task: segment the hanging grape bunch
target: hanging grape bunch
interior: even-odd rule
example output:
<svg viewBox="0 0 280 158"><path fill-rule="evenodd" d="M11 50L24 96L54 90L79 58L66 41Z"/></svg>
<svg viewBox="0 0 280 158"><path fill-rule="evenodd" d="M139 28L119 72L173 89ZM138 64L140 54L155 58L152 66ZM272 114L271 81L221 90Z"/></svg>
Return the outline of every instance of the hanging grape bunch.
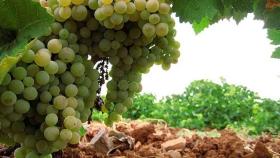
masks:
<svg viewBox="0 0 280 158"><path fill-rule="evenodd" d="M141 81L142 74L147 73L154 64L162 65L163 69L168 70L171 64L176 64L180 55L179 44L174 38L176 33L174 20L171 16L171 10L169 2L164 0L63 0L40 0L41 3L56 20L51 26L49 34L32 42L30 48L6 77L0 88L0 121L1 125L0 136L0 141L9 144L18 143L22 146L15 151L16 158L32 158L36 157L45 158L51 157L51 153L61 150L69 144L77 144L81 137L79 131L83 123L87 121L91 114L99 87L99 72L94 68L95 64L104 59L108 60L112 67L109 73L110 79L107 84L107 92L104 109L108 110L109 116L106 123L110 124L120 119L121 114L125 112L132 104L132 97L142 90Z"/></svg>

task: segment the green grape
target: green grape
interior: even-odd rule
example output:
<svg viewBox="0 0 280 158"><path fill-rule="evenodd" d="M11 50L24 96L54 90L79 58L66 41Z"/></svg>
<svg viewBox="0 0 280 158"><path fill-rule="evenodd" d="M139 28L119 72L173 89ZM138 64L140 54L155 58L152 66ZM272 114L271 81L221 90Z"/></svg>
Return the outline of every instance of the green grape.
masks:
<svg viewBox="0 0 280 158"><path fill-rule="evenodd" d="M49 114L54 113L52 114L57 114L58 112L58 111L53 105L49 105L46 109L46 113Z"/></svg>
<svg viewBox="0 0 280 158"><path fill-rule="evenodd" d="M84 0L72 0L72 3L76 5L79 5L84 3L86 1Z"/></svg>
<svg viewBox="0 0 280 158"><path fill-rule="evenodd" d="M156 31L156 30L155 26L149 23L147 23L143 26L142 30L143 34L147 37L150 38L148 37L153 37L155 35Z"/></svg>
<svg viewBox="0 0 280 158"><path fill-rule="evenodd" d="M49 154L45 155L42 155L38 158L53 158L52 155L53 154Z"/></svg>
<svg viewBox="0 0 280 158"><path fill-rule="evenodd" d="M127 107L131 107L133 103L133 99L128 97L129 98L127 98L123 101L123 105Z"/></svg>
<svg viewBox="0 0 280 158"><path fill-rule="evenodd" d="M71 72L67 71L61 75L61 79L62 83L64 83L66 85L73 84L75 80L75 79Z"/></svg>
<svg viewBox="0 0 280 158"><path fill-rule="evenodd" d="M111 42L111 45L112 49L117 50L121 47L121 46L120 42L119 42L115 40Z"/></svg>
<svg viewBox="0 0 280 158"><path fill-rule="evenodd" d="M30 87L34 85L34 79L31 77L27 77L23 79L23 83L26 87Z"/></svg>
<svg viewBox="0 0 280 158"><path fill-rule="evenodd" d="M25 123L24 122L16 121L18 122L14 122L11 127L12 131L16 133L17 132L22 133L20 132L24 132L25 127Z"/></svg>
<svg viewBox="0 0 280 158"><path fill-rule="evenodd" d="M27 75L33 77L37 74L37 71L38 73L40 68L36 65L34 64L32 64L28 66L27 69Z"/></svg>
<svg viewBox="0 0 280 158"><path fill-rule="evenodd" d="M78 95L81 97L85 97L89 96L89 91L87 87L85 86L80 86L78 89Z"/></svg>
<svg viewBox="0 0 280 158"><path fill-rule="evenodd" d="M44 115L46 115L46 110L49 105L47 104L42 103L38 103L36 107L36 109L37 113L43 116Z"/></svg>
<svg viewBox="0 0 280 158"><path fill-rule="evenodd" d="M157 36L162 37L167 35L169 31L168 24L164 23L160 23L156 25L156 32Z"/></svg>
<svg viewBox="0 0 280 158"><path fill-rule="evenodd" d="M64 62L60 60L56 60L55 62L56 62L58 66L58 70L57 74L61 74L65 72L67 68L67 66Z"/></svg>
<svg viewBox="0 0 280 158"><path fill-rule="evenodd" d="M43 140L38 140L40 141L36 142L36 145L35 145L38 152L42 154L45 154L49 152L49 146L47 141Z"/></svg>
<svg viewBox="0 0 280 158"><path fill-rule="evenodd" d="M75 21L71 20L67 20L64 24L64 28L68 30L69 32L73 33L77 32L78 27Z"/></svg>
<svg viewBox="0 0 280 158"><path fill-rule="evenodd" d="M114 7L111 5L103 5L101 8L103 13L106 17L110 17L114 12Z"/></svg>
<svg viewBox="0 0 280 158"><path fill-rule="evenodd" d="M21 94L22 93L24 89L24 85L22 81L18 80L12 80L9 85L8 84L9 90L10 90L16 94Z"/></svg>
<svg viewBox="0 0 280 158"><path fill-rule="evenodd" d="M117 93L119 99L123 100L127 98L128 96L128 92L126 91L118 91L118 95Z"/></svg>
<svg viewBox="0 0 280 158"><path fill-rule="evenodd" d="M108 5L112 3L114 1L112 0L101 0L103 4Z"/></svg>
<svg viewBox="0 0 280 158"><path fill-rule="evenodd" d="M7 106L11 106L16 103L17 99L17 97L15 93L11 91L5 91L5 92L1 94L1 100L2 104L6 105Z"/></svg>
<svg viewBox="0 0 280 158"><path fill-rule="evenodd" d="M77 118L74 117L76 116L68 116L64 119L63 123L65 128L72 130L72 129L76 128L78 121L77 123Z"/></svg>
<svg viewBox="0 0 280 158"><path fill-rule="evenodd" d="M59 110L62 110L67 107L68 103L67 97L66 99L64 96L60 95L58 96L56 96L53 101L54 105L55 108Z"/></svg>
<svg viewBox="0 0 280 158"><path fill-rule="evenodd" d="M34 61L35 55L34 51L33 50L29 50L25 52L22 57L21 60L22 61L26 63L32 63Z"/></svg>
<svg viewBox="0 0 280 158"><path fill-rule="evenodd" d="M136 82L133 82L129 83L129 90L133 92L137 92L139 89L139 84Z"/></svg>
<svg viewBox="0 0 280 158"><path fill-rule="evenodd" d="M29 102L26 101L22 99L20 99L16 101L14 108L15 112L20 113L18 114L23 114L28 112L30 108L30 106Z"/></svg>
<svg viewBox="0 0 280 158"><path fill-rule="evenodd" d="M131 48L130 46L129 53L133 58L139 58L140 57L142 53L142 49L140 47L136 46L132 46Z"/></svg>
<svg viewBox="0 0 280 158"><path fill-rule="evenodd" d="M81 112L82 111L83 111L85 106L84 103L83 99L80 98L77 100L78 102L77 110Z"/></svg>
<svg viewBox="0 0 280 158"><path fill-rule="evenodd" d="M123 31L117 31L115 34L115 39L120 42L124 42L126 40L127 36L125 32Z"/></svg>
<svg viewBox="0 0 280 158"><path fill-rule="evenodd" d="M129 31L129 37L132 39L136 39L140 38L141 34L141 30L139 28L133 27L135 28L131 28Z"/></svg>
<svg viewBox="0 0 280 158"><path fill-rule="evenodd" d="M114 112L113 112L109 114L109 120L114 121L118 121L122 118L121 117L118 113Z"/></svg>
<svg viewBox="0 0 280 158"><path fill-rule="evenodd" d="M50 92L46 91L45 91L41 93L40 96L40 101L44 103L48 103L52 100L52 96Z"/></svg>
<svg viewBox="0 0 280 158"><path fill-rule="evenodd" d="M111 42L110 41L106 39L102 39L99 43L99 47L102 51L106 52L110 50L111 48Z"/></svg>
<svg viewBox="0 0 280 158"><path fill-rule="evenodd" d="M78 103L77 99L73 97L70 97L66 100L68 100L68 107L75 108L73 109L77 108L78 104Z"/></svg>
<svg viewBox="0 0 280 158"><path fill-rule="evenodd" d="M146 0L135 0L134 2L136 9L136 10L141 11L145 9L146 7Z"/></svg>
<svg viewBox="0 0 280 158"><path fill-rule="evenodd" d="M160 3L159 8L159 13L162 14L169 14L170 10L170 6L166 3Z"/></svg>
<svg viewBox="0 0 280 158"><path fill-rule="evenodd" d="M3 86L7 86L11 81L11 75L8 73L7 73L4 79L5 80L3 80L1 85Z"/></svg>
<svg viewBox="0 0 280 158"><path fill-rule="evenodd" d="M39 51L41 49L45 48L45 44L41 41L37 39L35 40L31 43L32 45L31 44L31 49L35 52ZM60 26L62 25L58 23L54 23L53 22L52 27L54 27L54 29L55 29Z"/></svg>
<svg viewBox="0 0 280 158"><path fill-rule="evenodd" d="M87 25L87 28L91 30L92 31L93 31L97 30L99 26L99 22L94 18L90 18L87 22L86 27Z"/></svg>
<svg viewBox="0 0 280 158"><path fill-rule="evenodd" d="M59 71L59 67L58 63L54 61L50 61L50 63L44 67L44 69L47 73L52 75L57 73Z"/></svg>
<svg viewBox="0 0 280 158"><path fill-rule="evenodd" d="M110 40L114 40L115 33L114 30L106 30L104 33L104 37L109 40L112 41Z"/></svg>
<svg viewBox="0 0 280 158"><path fill-rule="evenodd" d="M56 54L60 52L62 48L62 44L60 40L56 39L52 39L48 42L47 47L48 49L51 53Z"/></svg>
<svg viewBox="0 0 280 158"><path fill-rule="evenodd" d="M44 136L46 139L46 140L50 141L54 141L58 138L59 134L59 130L58 127L53 127L55 126L51 127L47 127L44 131Z"/></svg>
<svg viewBox="0 0 280 158"><path fill-rule="evenodd" d="M127 111L126 105L125 107L123 104L119 103L115 105L115 107L114 111L120 114L121 114Z"/></svg>
<svg viewBox="0 0 280 158"><path fill-rule="evenodd" d="M37 65L41 67L43 67L49 64L50 60L51 60L51 56L49 50L44 48L42 49L40 49L35 55L35 56L34 60Z"/></svg>
<svg viewBox="0 0 280 158"><path fill-rule="evenodd" d="M94 14L94 15L96 19L96 20L101 21L105 20L107 17L104 13L102 9L103 8L98 8L98 10L97 8Z"/></svg>
<svg viewBox="0 0 280 158"><path fill-rule="evenodd" d="M19 114L14 112L9 114L8 113L7 117L9 120L13 122L18 121L22 119L22 114Z"/></svg>
<svg viewBox="0 0 280 158"><path fill-rule="evenodd" d="M146 10L142 10L144 11L141 11L140 16L142 20L148 20L150 15L150 12Z"/></svg>
<svg viewBox="0 0 280 158"><path fill-rule="evenodd" d="M66 118L68 116L75 116L75 110L71 107L66 107L62 112L62 116Z"/></svg>
<svg viewBox="0 0 280 158"><path fill-rule="evenodd" d="M89 38L91 35L91 31L86 27L82 27L80 30L80 34L82 38Z"/></svg>
<svg viewBox="0 0 280 158"><path fill-rule="evenodd" d="M78 144L80 141L81 136L80 135L78 132L73 132L72 135L72 137L69 143L72 144Z"/></svg>
<svg viewBox="0 0 280 158"><path fill-rule="evenodd" d="M60 5L64 7L70 6L71 4L71 0L57 0Z"/></svg>
<svg viewBox="0 0 280 158"><path fill-rule="evenodd" d="M160 16L157 14L153 14L149 16L149 21L150 23L155 25L156 24L160 22Z"/></svg>
<svg viewBox="0 0 280 158"><path fill-rule="evenodd" d="M89 77L85 77L84 81L82 82L82 86L83 85L89 88L91 86L92 82Z"/></svg>
<svg viewBox="0 0 280 158"><path fill-rule="evenodd" d="M69 31L66 29L64 28L60 30L59 33L59 38L65 40L67 40L69 36Z"/></svg>
<svg viewBox="0 0 280 158"><path fill-rule="evenodd" d="M71 14L72 12L70 7L59 7L58 13L61 18L66 19L70 18L71 16Z"/></svg>
<svg viewBox="0 0 280 158"><path fill-rule="evenodd" d="M108 91L115 90L116 90L118 85L117 85L116 81L112 80L107 83L107 87Z"/></svg>
<svg viewBox="0 0 280 158"><path fill-rule="evenodd" d="M158 0L148 0L146 4L146 8L149 12L154 13L152 12L157 12L159 9L159 4Z"/></svg>
<svg viewBox="0 0 280 158"><path fill-rule="evenodd" d="M13 69L12 69L11 73L13 77L17 80L22 80L27 76L27 72L25 68L23 67L17 67Z"/></svg>
<svg viewBox="0 0 280 158"><path fill-rule="evenodd" d="M110 58L109 61L112 65L117 65L118 64L120 60L118 56L114 56Z"/></svg>
<svg viewBox="0 0 280 158"><path fill-rule="evenodd" d="M113 14L110 18L110 22L115 25L120 25L123 21L123 16L121 14L113 13Z"/></svg>
<svg viewBox="0 0 280 158"><path fill-rule="evenodd" d="M68 47L64 47L59 53L58 55L59 59L65 63L69 63L73 61L75 57L75 52L73 51L74 50Z"/></svg>
<svg viewBox="0 0 280 158"><path fill-rule="evenodd" d="M83 64L81 63L75 63L71 66L70 70L73 75L73 76L78 77L82 76L85 72L85 68Z"/></svg>
<svg viewBox="0 0 280 158"><path fill-rule="evenodd" d="M23 94L24 98L27 100L35 100L37 98L38 94L37 90L35 89L37 88L32 87L28 87L24 89Z"/></svg>
<svg viewBox="0 0 280 158"><path fill-rule="evenodd" d="M98 0L88 0L88 5L90 9L95 10L98 8Z"/></svg>
<svg viewBox="0 0 280 158"><path fill-rule="evenodd" d="M73 6L72 9L72 18L77 21L81 21L85 20L88 14L87 8L83 5L79 5L77 6Z"/></svg>
<svg viewBox="0 0 280 158"><path fill-rule="evenodd" d="M118 1L114 3L114 8L115 12L119 14L123 14L127 11L127 7L126 2L122 1Z"/></svg>
<svg viewBox="0 0 280 158"><path fill-rule="evenodd" d="M32 151L28 153L27 154L25 157L26 158L39 158L39 156L36 152Z"/></svg>
<svg viewBox="0 0 280 158"><path fill-rule="evenodd" d="M30 148L34 148L36 143L36 138L32 135L27 135L24 140L24 143L23 143L25 147Z"/></svg>
<svg viewBox="0 0 280 158"><path fill-rule="evenodd" d="M17 148L14 152L14 156L17 158L25 158L25 151L23 147L19 147L21 148Z"/></svg>
<svg viewBox="0 0 280 158"><path fill-rule="evenodd" d="M65 89L65 93L67 97L74 97L78 94L78 90L77 86L73 84L70 84L66 86Z"/></svg>
<svg viewBox="0 0 280 158"><path fill-rule="evenodd" d="M60 88L57 86L51 86L49 90L50 94L53 96L58 96L60 93Z"/></svg>
<svg viewBox="0 0 280 158"><path fill-rule="evenodd" d="M136 7L134 3L133 2L129 2L128 4L127 2L127 9L126 13L129 14L134 14L136 11Z"/></svg>
<svg viewBox="0 0 280 158"><path fill-rule="evenodd" d="M62 129L60 132L60 139L64 141L70 141L72 137L72 131L68 129Z"/></svg>
<svg viewBox="0 0 280 158"><path fill-rule="evenodd" d="M47 85L45 84L49 83L50 78L49 74L45 71L39 71L35 76L35 80L37 84L42 85Z"/></svg>
<svg viewBox="0 0 280 158"><path fill-rule="evenodd" d="M121 80L120 82L119 80L118 86L120 90L127 90L128 88L129 82L128 84L127 80Z"/></svg>
<svg viewBox="0 0 280 158"><path fill-rule="evenodd" d="M58 122L58 116L56 114L52 113L48 114L45 118L45 123L49 126L53 126L57 124Z"/></svg>

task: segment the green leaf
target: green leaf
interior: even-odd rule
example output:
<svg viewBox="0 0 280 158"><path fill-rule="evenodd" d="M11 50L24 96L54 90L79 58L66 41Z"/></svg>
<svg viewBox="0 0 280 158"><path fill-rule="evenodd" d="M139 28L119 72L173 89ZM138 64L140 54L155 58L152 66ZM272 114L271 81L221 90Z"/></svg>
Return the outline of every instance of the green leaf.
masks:
<svg viewBox="0 0 280 158"><path fill-rule="evenodd" d="M200 23L194 22L192 26L196 34L197 33L198 34L199 33L209 26L209 19L206 17L204 17L201 21Z"/></svg>
<svg viewBox="0 0 280 158"><path fill-rule="evenodd" d="M0 83L1 83L6 74L14 64L16 64L18 60L27 47L25 46L33 39L42 36L49 31L49 27L53 21L53 17L47 13L46 9L42 8L39 3L28 0L1 0L0 3L0 55Z"/></svg>
<svg viewBox="0 0 280 158"><path fill-rule="evenodd" d="M199 23L206 17L211 20L219 13L218 7L219 3L219 0L173 0L173 9L176 13L176 17L177 15L179 17L181 22L188 22L192 23L196 22Z"/></svg>
<svg viewBox="0 0 280 158"><path fill-rule="evenodd" d="M271 57L274 58L280 59L280 47L276 48Z"/></svg>
<svg viewBox="0 0 280 158"><path fill-rule="evenodd" d="M272 44L277 45L279 45L280 43L280 30L274 29L268 29L268 38L272 40Z"/></svg>

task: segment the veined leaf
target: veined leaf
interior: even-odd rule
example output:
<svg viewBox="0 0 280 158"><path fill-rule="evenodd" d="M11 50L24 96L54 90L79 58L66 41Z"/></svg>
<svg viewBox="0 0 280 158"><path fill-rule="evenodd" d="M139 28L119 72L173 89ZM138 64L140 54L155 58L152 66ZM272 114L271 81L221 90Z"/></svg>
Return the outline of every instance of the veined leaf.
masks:
<svg viewBox="0 0 280 158"><path fill-rule="evenodd" d="M47 13L46 9L42 8L39 3L34 2L31 0L0 0L0 61L0 83L1 83L7 72L16 64L20 57L27 47L27 44L34 38L42 36L49 31L49 27L53 21L53 17Z"/></svg>

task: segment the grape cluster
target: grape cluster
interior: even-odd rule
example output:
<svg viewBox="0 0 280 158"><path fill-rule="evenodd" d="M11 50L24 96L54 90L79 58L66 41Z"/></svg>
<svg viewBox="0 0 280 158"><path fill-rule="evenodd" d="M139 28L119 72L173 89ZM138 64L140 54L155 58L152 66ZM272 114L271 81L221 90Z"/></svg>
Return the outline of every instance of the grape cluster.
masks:
<svg viewBox="0 0 280 158"><path fill-rule="evenodd" d="M154 64L162 65L163 69L168 70L172 64L176 64L180 55L179 49L180 45L174 38L176 34L174 20L171 16L171 5L168 0L40 0L41 4L57 19L52 25L48 34L32 43L32 47L25 53L17 64L6 77L0 88L0 141L7 143L19 143L23 146L15 151L16 158L29 157L50 157L50 153L63 149L68 144L77 144L80 139L79 129L91 114L99 87L98 79L100 74L94 68L95 64L104 59L108 60L112 66L109 75L111 79L107 84L107 92L105 104L101 109L109 111L109 116L106 123L109 124L120 119L122 114L133 104L132 96L142 90L141 80L142 74L147 73Z"/></svg>
<svg viewBox="0 0 280 158"><path fill-rule="evenodd" d="M53 14L57 21L61 21L67 26L69 31L77 35L80 51L91 56L93 62L104 58L108 58L112 68L109 74L111 78L107 85L108 91L106 97L105 106L109 111L109 118L107 121L108 124L120 119L120 114L126 111L128 107L132 105L132 99L135 93L140 92L142 88L141 83L141 77L143 73L147 73L154 64L162 65L163 69L168 70L171 64L176 64L180 55L179 49L180 45L174 38L176 34L175 26L175 22L171 15L171 6L168 0L78 0L48 0L49 11Z"/></svg>
<svg viewBox="0 0 280 158"><path fill-rule="evenodd" d="M31 47L22 57L15 67L6 75L5 79L0 87L0 122L1 126L0 135L0 141L6 144L21 143L21 148L17 149L15 153L16 158L35 158L39 157L46 158L51 157L51 153L63 149L69 144L75 144L79 143L81 137L79 132L83 122L87 121L91 113L91 109L94 105L97 89L99 88L98 81L99 74L97 70L93 69L93 63L89 60L87 55L83 55L73 48L76 43L76 37L71 37L67 30L59 23L53 23L51 30L50 35L39 40L35 40L31 45Z"/></svg>

